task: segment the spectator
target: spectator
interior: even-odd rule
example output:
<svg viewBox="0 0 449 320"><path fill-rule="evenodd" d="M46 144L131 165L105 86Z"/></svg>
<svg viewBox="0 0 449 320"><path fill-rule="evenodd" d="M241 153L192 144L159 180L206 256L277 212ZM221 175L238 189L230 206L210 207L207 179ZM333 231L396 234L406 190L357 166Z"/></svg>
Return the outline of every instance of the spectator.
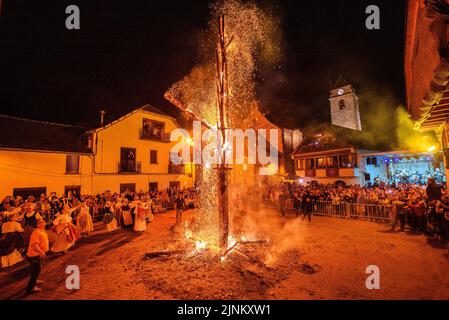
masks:
<svg viewBox="0 0 449 320"><path fill-rule="evenodd" d="M49 249L49 240L45 229L46 223L43 219L38 219L36 222L36 228L31 235L31 236L27 253L27 258L29 262L31 271L30 277L27 288L27 293L29 294L42 291L42 289L37 286L40 282L38 279L42 269L43 260L46 255L46 253Z"/></svg>

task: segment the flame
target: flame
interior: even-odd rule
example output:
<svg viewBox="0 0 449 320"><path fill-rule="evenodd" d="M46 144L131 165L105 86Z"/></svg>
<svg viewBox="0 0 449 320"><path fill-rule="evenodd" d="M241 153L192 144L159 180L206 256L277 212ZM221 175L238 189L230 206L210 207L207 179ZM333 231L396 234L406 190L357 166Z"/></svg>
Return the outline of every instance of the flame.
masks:
<svg viewBox="0 0 449 320"><path fill-rule="evenodd" d="M234 246L237 242L237 241L233 236L229 236L228 239L228 248L230 248Z"/></svg>
<svg viewBox="0 0 449 320"><path fill-rule="evenodd" d="M196 251L201 251L205 250L207 246L207 242L203 242L198 240L195 243L195 247Z"/></svg>

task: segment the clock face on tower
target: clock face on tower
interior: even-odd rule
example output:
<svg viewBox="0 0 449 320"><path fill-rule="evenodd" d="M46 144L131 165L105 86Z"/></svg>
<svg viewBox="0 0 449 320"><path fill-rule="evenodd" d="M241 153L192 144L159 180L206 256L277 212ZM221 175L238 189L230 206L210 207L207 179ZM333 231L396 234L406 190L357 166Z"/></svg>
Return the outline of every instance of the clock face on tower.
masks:
<svg viewBox="0 0 449 320"><path fill-rule="evenodd" d="M340 96L344 94L344 89L340 88L339 90L338 88L337 94L340 95Z"/></svg>

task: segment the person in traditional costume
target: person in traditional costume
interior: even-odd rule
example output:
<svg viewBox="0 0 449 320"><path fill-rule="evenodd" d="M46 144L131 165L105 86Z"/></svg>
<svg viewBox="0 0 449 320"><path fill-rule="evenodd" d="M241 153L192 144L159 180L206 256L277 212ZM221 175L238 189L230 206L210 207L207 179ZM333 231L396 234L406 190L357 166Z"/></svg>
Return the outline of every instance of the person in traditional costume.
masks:
<svg viewBox="0 0 449 320"><path fill-rule="evenodd" d="M51 249L52 252L57 253L67 253L68 249L74 245L76 241L80 239L80 232L78 228L72 223L71 213L79 207L71 208L71 209L67 206L63 209L63 213L57 214L53 222L53 227L49 234L50 242L53 242Z"/></svg>
<svg viewBox="0 0 449 320"><path fill-rule="evenodd" d="M143 203L143 207L145 211L146 220L149 222L153 221L154 217L152 210L152 202L151 198L147 197L146 201Z"/></svg>
<svg viewBox="0 0 449 320"><path fill-rule="evenodd" d="M103 218L103 222L106 224L106 228L108 232L113 232L111 231L117 230L117 220L116 220L111 201L108 201L106 204Z"/></svg>
<svg viewBox="0 0 449 320"><path fill-rule="evenodd" d="M14 210L8 214L7 218L7 222L3 223L1 231L0 245L1 267L2 269L16 264L22 261L23 259L21 252L24 250L23 233L24 231L20 223L17 221L19 217L18 213L20 210L20 208L16 208L19 210Z"/></svg>
<svg viewBox="0 0 449 320"><path fill-rule="evenodd" d="M89 211L90 209L87 203L88 202L84 202L81 207L80 212L77 216L76 219L76 224L81 234L85 233L89 234L94 231L94 227L92 217Z"/></svg>
<svg viewBox="0 0 449 320"><path fill-rule="evenodd" d="M133 224L133 220L131 212L131 207L128 199L126 199L123 201L123 205L121 207L122 217L121 226L124 228L130 228Z"/></svg>
<svg viewBox="0 0 449 320"><path fill-rule="evenodd" d="M23 238L25 247L26 246L28 246L29 241L31 234L34 230L36 227L36 221L42 219L41 215L36 211L35 210L35 203L29 202L28 201L25 205L25 213L22 220L23 224L24 232Z"/></svg>
<svg viewBox="0 0 449 320"><path fill-rule="evenodd" d="M138 201L136 205L135 212L134 231L138 232L142 232L146 231L146 219L145 210L142 202Z"/></svg>
<svg viewBox="0 0 449 320"><path fill-rule="evenodd" d="M121 198L117 198L115 201L116 202L111 202L112 204L112 212L114 215L117 222L117 226L120 227L122 222L122 208L121 210L122 204L122 200Z"/></svg>

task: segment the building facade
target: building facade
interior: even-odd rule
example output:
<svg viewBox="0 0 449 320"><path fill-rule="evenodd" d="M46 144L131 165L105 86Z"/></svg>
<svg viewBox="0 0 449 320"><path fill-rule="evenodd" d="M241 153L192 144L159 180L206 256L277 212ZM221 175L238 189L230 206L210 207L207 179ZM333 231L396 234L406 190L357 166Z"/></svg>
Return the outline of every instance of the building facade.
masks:
<svg viewBox="0 0 449 320"><path fill-rule="evenodd" d="M444 154L446 170L446 176L449 171L449 127L448 123L449 113L449 45L447 38L449 27L449 10L446 1L442 0L427 1L423 0L409 0L407 10L406 33L406 42L404 58L404 65L406 81L406 101L409 114L414 121L416 129L423 132L433 131L437 134Z"/></svg>
<svg viewBox="0 0 449 320"><path fill-rule="evenodd" d="M342 138L340 134L334 132L330 129L326 129L317 133L306 135L304 139L295 151L292 156L295 162L296 175L299 177L299 184L306 184L312 182L317 182L321 184L330 184L341 183L355 185L364 185L367 181L366 161L364 155L374 152L371 150L364 149L348 142Z"/></svg>
<svg viewBox="0 0 449 320"><path fill-rule="evenodd" d="M95 179L95 191L114 189L114 191L124 191L125 189L136 190L164 189L170 186L193 187L194 166L190 164L175 165L170 162L170 153L173 147L178 142L170 142L170 133L180 127L176 120L151 106L144 106L105 126L89 132L92 141L93 159L93 175Z"/></svg>
<svg viewBox="0 0 449 320"><path fill-rule="evenodd" d="M0 196L13 195L25 195L55 192L60 195L71 190L81 194L97 194L105 191L120 192L127 189L136 191L165 188L169 186L192 187L194 179L194 167L190 164L175 165L170 163L170 151L177 142L170 142L170 132L180 126L176 120L157 109L147 105L132 112L102 127L90 130L72 126L1 116L0 121L5 132L0 139L0 174L2 181L0 188Z"/></svg>

